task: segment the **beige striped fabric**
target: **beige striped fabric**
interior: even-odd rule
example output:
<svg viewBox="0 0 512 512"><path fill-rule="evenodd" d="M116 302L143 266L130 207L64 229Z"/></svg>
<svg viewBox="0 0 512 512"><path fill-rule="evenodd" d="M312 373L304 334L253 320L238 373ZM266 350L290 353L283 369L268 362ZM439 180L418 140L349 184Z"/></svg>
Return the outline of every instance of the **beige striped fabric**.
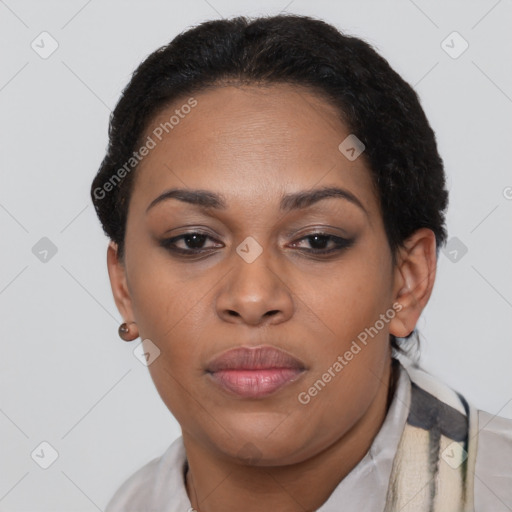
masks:
<svg viewBox="0 0 512 512"><path fill-rule="evenodd" d="M474 498L473 493L478 434L478 412L459 394L441 382L437 382L421 373L416 373L409 371L412 383L411 407L393 464L387 496L385 512L474 512Z"/></svg>

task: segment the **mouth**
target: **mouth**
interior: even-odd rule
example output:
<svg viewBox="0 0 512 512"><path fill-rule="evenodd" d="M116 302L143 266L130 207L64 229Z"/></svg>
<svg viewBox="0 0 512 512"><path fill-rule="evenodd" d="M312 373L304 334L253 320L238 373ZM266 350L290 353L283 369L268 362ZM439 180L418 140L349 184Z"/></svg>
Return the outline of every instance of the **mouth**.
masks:
<svg viewBox="0 0 512 512"><path fill-rule="evenodd" d="M213 359L208 365L206 371L215 384L229 394L244 398L262 398L274 393L291 383L296 381L306 370L305 366L302 362L283 351L269 346L262 346L258 347L242 347L230 350Z"/></svg>

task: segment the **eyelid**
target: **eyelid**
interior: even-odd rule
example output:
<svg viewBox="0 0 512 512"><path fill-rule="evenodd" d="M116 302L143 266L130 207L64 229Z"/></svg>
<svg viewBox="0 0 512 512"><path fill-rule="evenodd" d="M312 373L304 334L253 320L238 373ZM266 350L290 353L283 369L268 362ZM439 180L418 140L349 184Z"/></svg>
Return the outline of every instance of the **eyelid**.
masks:
<svg viewBox="0 0 512 512"><path fill-rule="evenodd" d="M322 224L320 225L309 225L305 227L301 227L300 229L291 229L287 231L283 236L287 239L294 239L301 238L307 236L316 234L320 234L328 236L332 236L340 238L349 239L353 238L353 235L349 234L346 230L336 226Z"/></svg>

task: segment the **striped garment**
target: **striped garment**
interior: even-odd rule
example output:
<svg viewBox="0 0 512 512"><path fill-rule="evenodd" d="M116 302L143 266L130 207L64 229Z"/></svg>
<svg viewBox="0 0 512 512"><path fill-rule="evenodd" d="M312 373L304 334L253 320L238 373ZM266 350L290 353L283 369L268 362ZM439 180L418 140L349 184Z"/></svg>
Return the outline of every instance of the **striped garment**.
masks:
<svg viewBox="0 0 512 512"><path fill-rule="evenodd" d="M433 379L424 372L413 368L408 368L411 379L411 405L405 426L393 464L387 496L385 512L474 512L473 483L474 479L478 437L478 411L467 402L464 397L441 382Z"/></svg>

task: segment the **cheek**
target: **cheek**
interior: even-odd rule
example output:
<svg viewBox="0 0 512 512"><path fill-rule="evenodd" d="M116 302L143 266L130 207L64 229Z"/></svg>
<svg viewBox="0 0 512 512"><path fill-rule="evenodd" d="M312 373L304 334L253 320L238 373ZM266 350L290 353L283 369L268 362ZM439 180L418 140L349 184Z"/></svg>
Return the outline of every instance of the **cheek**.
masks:
<svg viewBox="0 0 512 512"><path fill-rule="evenodd" d="M146 248L141 247L134 250L132 254L132 265L129 271L132 305L141 336L151 339L160 345L168 345L167 341L179 336L180 324L186 323L189 329L200 329L204 323L201 319L209 297L204 293L212 287L204 279L200 280L192 273L183 271L183 266L172 262L163 250ZM190 337L195 334L190 330Z"/></svg>
<svg viewBox="0 0 512 512"><path fill-rule="evenodd" d="M386 361L387 340L374 338L372 346L365 347L349 361L345 362L342 370L338 374L331 368L336 359L332 359L329 366L324 367L301 389L303 402L296 417L303 422L306 438L312 439L312 445L318 449L324 448L349 431L364 415L377 395L382 385ZM329 368L335 376L331 377L329 373Z"/></svg>
<svg viewBox="0 0 512 512"><path fill-rule="evenodd" d="M388 322L379 322L377 331L374 327L388 307L390 278L383 267L359 264L354 264L331 273L329 279L317 281L316 286L310 285L302 292L311 298L307 306L316 313L313 330L321 341L316 346L311 374L300 390L308 403L302 406L311 422L310 428L317 433L319 446L331 442L330 433L339 431L342 426L348 429L363 415L380 388L389 350Z"/></svg>
<svg viewBox="0 0 512 512"><path fill-rule="evenodd" d="M391 282L391 277L384 266L378 266L360 257L356 257L337 266L333 265L323 271L316 272L314 279L301 279L296 295L301 298L299 304L303 309L303 319L310 317L310 322L316 322L319 329L324 331L327 336L345 342L353 339L366 328L370 327L389 306L389 297Z"/></svg>
<svg viewBox="0 0 512 512"><path fill-rule="evenodd" d="M360 418L382 384L380 377L385 369L389 347L389 322L379 321L380 315L387 311L391 278L386 266L359 255L328 273L301 287L300 295L307 307L303 306L302 319L308 318L309 325L305 325L317 340L314 352L310 352L313 362L311 375L300 389L311 399L304 407L310 418L317 418L311 423L329 425L334 429L326 429L325 432L336 431L336 422L343 418L349 422L351 418ZM374 327L379 320L378 329Z"/></svg>

